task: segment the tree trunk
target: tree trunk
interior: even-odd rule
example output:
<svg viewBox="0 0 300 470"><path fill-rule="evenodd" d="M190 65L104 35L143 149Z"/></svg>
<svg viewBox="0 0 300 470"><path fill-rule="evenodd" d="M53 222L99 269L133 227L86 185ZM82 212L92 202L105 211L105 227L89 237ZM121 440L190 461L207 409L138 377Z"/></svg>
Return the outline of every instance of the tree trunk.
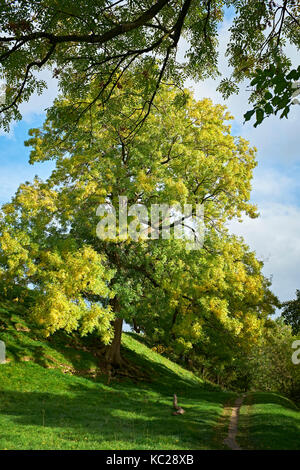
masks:
<svg viewBox="0 0 300 470"><path fill-rule="evenodd" d="M176 308L173 315L172 320L170 331L171 331L171 336L174 341L176 338L176 336L174 332L173 333L173 328L174 326L179 312L177 306Z"/></svg>
<svg viewBox="0 0 300 470"><path fill-rule="evenodd" d="M123 362L120 349L121 347L121 341L122 333L123 319L121 318L116 318L114 322L114 337L112 343L108 346L106 351L105 358L108 364L115 367L119 367L121 366Z"/></svg>
<svg viewBox="0 0 300 470"><path fill-rule="evenodd" d="M134 331L139 334L141 331L140 327L138 326L135 318L133 318L133 323Z"/></svg>

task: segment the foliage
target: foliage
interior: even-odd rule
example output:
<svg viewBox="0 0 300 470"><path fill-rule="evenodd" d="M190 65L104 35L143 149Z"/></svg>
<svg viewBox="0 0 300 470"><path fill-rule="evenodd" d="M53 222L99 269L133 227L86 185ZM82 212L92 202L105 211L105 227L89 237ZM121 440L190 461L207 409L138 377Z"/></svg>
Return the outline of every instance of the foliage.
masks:
<svg viewBox="0 0 300 470"><path fill-rule="evenodd" d="M52 0L42 0L11 2L0 0L1 31L0 40L0 52L1 74L6 82L6 101L2 107L2 124L7 130L11 119L21 119L19 106L22 101L27 101L34 91L41 93L46 84L36 72L51 68L53 74L58 80L63 95L70 96L75 106L80 104L82 96L86 96L93 81L97 82L92 99L98 103L103 112L115 88L124 88L120 80L126 70L139 70L143 88L143 104L136 122L137 126L148 116L158 89L162 82L170 81L179 85L188 77L198 80L209 76L214 77L218 74L217 59L218 32L224 20L224 9L229 8L233 16L230 39L226 53L233 71L232 76L221 79L220 89L225 96L237 91L239 82L245 79L256 79L274 63L276 67L276 75L286 77L297 69L291 69L291 61L283 51L287 41L299 48L299 4L293 0L278 2L271 0L210 0L203 2L196 0L173 1L159 0L150 3L146 0L114 2L107 0L63 0L59 2ZM258 98L255 90L250 99L256 101L255 109L259 108L257 124L261 119L260 96L264 96L272 84L270 79L260 84ZM283 96L274 108L274 113L284 104L284 115L287 115L292 100L289 82L282 91ZM177 53L180 39L185 39L190 44L184 60L179 60ZM265 108L268 115L273 98L268 97ZM73 121L73 125L80 117L79 113Z"/></svg>
<svg viewBox="0 0 300 470"><path fill-rule="evenodd" d="M300 370L299 365L293 363L292 357L295 352L293 345L299 337L292 335L291 328L284 325L281 319L274 320L266 319L260 324L250 323L256 334L243 335L243 328L240 335L236 337L232 334L218 332L207 336L200 342L194 344L184 361L192 370L202 372L202 377L210 380L232 390L247 392L257 390L271 392L277 392L297 402L300 400Z"/></svg>
<svg viewBox="0 0 300 470"><path fill-rule="evenodd" d="M255 93L261 97L257 102L253 110L247 112L244 116L246 121L250 120L254 113L256 117L256 121L253 127L257 127L264 119L267 116L281 112L280 118L287 117L290 109L291 100L295 95L296 91L294 86L300 78L300 65L297 69L293 69L288 73L284 72L284 68L272 64L264 70L258 70L255 77L251 82L251 86L255 86ZM298 100L293 100L291 104L297 104Z"/></svg>
<svg viewBox="0 0 300 470"><path fill-rule="evenodd" d="M107 285L112 276L112 272L105 265L105 257L100 255L88 245L81 246L71 237L65 238L55 227L50 228L48 224L50 220L49 215L53 213L53 201L43 185L43 190L38 184L37 179L30 188L25 185L21 186L15 198L16 205L13 211L11 206L7 206L6 219L1 221L1 281L3 288L3 293L11 296L10 291L19 291L20 298L28 298L28 291L24 288L34 286L32 313L35 319L45 326L45 333L48 334L62 328L71 331L78 328L84 335L96 328L105 343L109 342L112 332L110 325L113 315L110 306L92 301L86 302L87 296L96 295L101 299L107 299L113 295Z"/></svg>
<svg viewBox="0 0 300 470"><path fill-rule="evenodd" d="M293 336L290 327L285 325L281 319L277 319L273 322L269 321L269 326L265 331L260 343L253 349L248 357L248 362L252 379L252 388L263 391L272 391L280 393L299 402L300 400L300 366L292 362L292 356L294 352L292 346L297 337Z"/></svg>
<svg viewBox="0 0 300 470"><path fill-rule="evenodd" d="M144 306L137 314L137 321L142 327L150 341L156 345L161 345L166 348L165 355L183 363L204 377L225 386L233 386L238 381L238 389L247 388L247 384L243 385L245 368L243 358L246 359L253 346L259 342L264 332L264 325L269 315L273 314L278 301L269 289L270 283L261 273L262 264L241 240L234 237L225 237L213 243L210 239L211 254L205 250L196 257L189 257L176 294L175 303L164 312L155 301L149 311L158 313L146 316ZM171 266L168 270L168 279L173 279L172 271L179 268ZM182 297L178 292L183 292Z"/></svg>
<svg viewBox="0 0 300 470"><path fill-rule="evenodd" d="M282 303L283 310L282 315L283 319L286 324L291 326L294 335L295 334L296 335L300 333L300 290L296 290L296 299Z"/></svg>
<svg viewBox="0 0 300 470"><path fill-rule="evenodd" d="M208 341L207 348L228 336L245 343L255 341L266 316L273 311L274 298L268 291L269 282L261 274L262 265L241 241L227 234L225 222L244 213L256 217L256 209L249 201L255 152L243 138L233 138L225 121L231 118L223 106L213 106L210 100L195 101L189 91L182 92L170 87L163 87L157 97L153 111L140 131L128 139L122 118L127 109L127 101L120 108L119 91L111 99L105 115L98 114L98 108L94 103L78 125L67 132L68 122L66 110L71 108L70 98L61 98L49 112L43 129L34 129L27 144L32 145L31 162L56 159L56 169L45 184L37 179L31 184L22 185L10 204L4 206L1 227L1 255L2 277L5 282L34 286L39 298L32 312L49 334L62 327L68 331L79 328L83 334L98 329L104 341L109 342L112 332L109 325L114 313L131 324L137 322L140 328L153 336L158 323L164 334L173 336L179 350L190 350L192 343ZM120 233L113 239L100 240L96 235L96 209L100 203L117 207L119 195L127 195L128 204L144 204L149 212L153 203L204 205L206 240L203 248L196 253L187 249L184 239L175 239L173 230L170 239L123 239ZM127 100L138 104L141 96L132 88ZM123 79L129 81L134 79L130 76Z"/></svg>

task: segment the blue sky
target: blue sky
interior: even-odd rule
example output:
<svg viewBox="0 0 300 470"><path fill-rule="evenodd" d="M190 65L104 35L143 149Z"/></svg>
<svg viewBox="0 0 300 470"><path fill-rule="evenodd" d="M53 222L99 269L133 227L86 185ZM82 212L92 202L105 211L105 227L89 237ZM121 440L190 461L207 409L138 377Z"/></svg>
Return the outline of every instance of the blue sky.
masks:
<svg viewBox="0 0 300 470"><path fill-rule="evenodd" d="M293 106L288 119L282 120L273 116L254 130L252 123L243 124L243 114L248 109L246 88L242 87L240 95L231 97L226 103L216 91L217 83L213 80L207 80L201 83L187 82L187 86L194 89L196 98L210 97L214 103L225 103L230 111L235 117L232 127L232 134L241 135L249 141L251 145L257 147L258 166L254 172L252 199L258 206L261 216L256 220L246 219L242 224L232 221L229 226L231 231L242 236L259 257L265 261L264 273L273 278L273 289L282 301L295 297L295 290L300 287L300 245L299 241L300 227L300 133L300 106ZM8 202L20 183L33 178L37 174L43 179L49 175L54 164L50 162L32 165L28 164L29 149L22 144L28 137L28 130L33 127L38 127L43 123L44 115L41 111L50 106L57 93L57 87L49 72L45 71L42 76L49 84L49 88L41 97L35 96L28 102L22 105L23 121L13 125L9 136L0 132L0 203ZM228 27L230 23L230 14L221 31L220 58L220 70L225 74L229 71L224 57L224 52L228 37ZM292 47L288 53L297 61L297 53Z"/></svg>
<svg viewBox="0 0 300 470"><path fill-rule="evenodd" d="M22 121L13 127L13 132L10 136L0 135L0 204L7 202L17 189L20 183L30 180L37 174L42 178L46 178L50 173L53 166L53 162L40 163L33 165L28 164L30 149L24 146L24 142L28 137L28 130L32 127L38 127L43 124L44 115L33 115L31 120L26 121Z"/></svg>

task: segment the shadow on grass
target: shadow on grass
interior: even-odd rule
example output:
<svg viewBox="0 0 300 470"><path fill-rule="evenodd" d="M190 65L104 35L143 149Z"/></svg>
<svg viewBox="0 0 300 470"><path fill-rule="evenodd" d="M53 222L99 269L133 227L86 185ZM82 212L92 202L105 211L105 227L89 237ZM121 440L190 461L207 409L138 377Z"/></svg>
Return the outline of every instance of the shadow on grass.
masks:
<svg viewBox="0 0 300 470"><path fill-rule="evenodd" d="M73 368L75 372L89 378L89 371L97 369L99 374L105 364L97 354L101 345L99 340L94 334L82 339L76 334L68 334L64 332L58 332L47 339L41 337L35 326L24 320L18 310L8 308L0 309L1 320L5 323L5 329L0 333L6 343L9 356L14 362L31 361L45 368L52 367ZM202 384L194 380L191 374L185 371L180 375L180 367L176 372L160 362L160 358L153 359L150 351L143 347L148 345L141 336L134 334L127 335L132 338L141 345L141 350L134 350L122 345L122 354L133 364L148 376L153 390L158 392L167 390L180 395L188 390L191 396L197 396L198 390L219 391L218 387L206 383ZM26 329L17 331L16 326L19 322ZM143 382L139 377L136 379ZM148 350L150 354L147 358Z"/></svg>
<svg viewBox="0 0 300 470"><path fill-rule="evenodd" d="M163 364L143 355L123 346L122 349L124 356L130 361L142 369L145 370L151 378L151 383L147 386L158 392L167 390L169 391L173 389L173 393L180 394L182 393L187 394L191 397L197 397L200 391L204 390L208 392L211 391L213 392L220 391L220 388L212 384L197 382L191 378L180 376L178 373L173 371Z"/></svg>
<svg viewBox="0 0 300 470"><path fill-rule="evenodd" d="M290 415L286 415L282 412L277 414L265 412L261 413L256 413L255 411L251 413L250 418L249 435L251 439L252 446L256 449L292 450L300 450L300 420Z"/></svg>
<svg viewBox="0 0 300 470"><path fill-rule="evenodd" d="M24 319L20 311L20 306L8 306L4 308L0 306L0 337L6 343L8 358L16 362L27 361L31 361L43 367L62 365L66 365L72 367L76 370L80 370L97 367L97 359L94 354L95 338L83 341L78 335L60 331L48 338L44 337L39 329L27 319Z"/></svg>
<svg viewBox="0 0 300 470"><path fill-rule="evenodd" d="M189 448L201 448L201 441L203 446L208 445L207 440L212 431L212 424L216 419L216 411L211 409L194 409L191 405L186 414L178 417L172 416L172 407L158 400L146 400L143 392L139 395L132 389L132 396L128 393L119 389L114 392L105 389L94 391L75 391L71 386L70 396L50 393L5 391L0 392L1 405L1 415L9 416L11 421L18 425L34 427L39 427L28 431L35 433L35 439L39 442L38 429L45 431L55 427L55 433L60 428L69 432L72 431L72 440L78 436L79 441L86 433L88 439L92 439L101 444L112 440L125 442L140 440L140 444L151 435L153 440L169 442L176 440L178 447ZM1 439L5 438L5 429L1 434Z"/></svg>
<svg viewBox="0 0 300 470"><path fill-rule="evenodd" d="M272 450L300 450L300 412L291 400L275 393L265 392L255 392L248 395L245 402L248 406L241 415L239 429L241 438L243 439L245 448L259 450L263 449Z"/></svg>

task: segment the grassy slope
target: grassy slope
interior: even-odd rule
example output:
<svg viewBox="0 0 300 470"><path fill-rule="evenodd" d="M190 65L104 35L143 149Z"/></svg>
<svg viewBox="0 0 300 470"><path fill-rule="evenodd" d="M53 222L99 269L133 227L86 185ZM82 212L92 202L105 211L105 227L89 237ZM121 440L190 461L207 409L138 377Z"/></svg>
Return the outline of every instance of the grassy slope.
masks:
<svg viewBox="0 0 300 470"><path fill-rule="evenodd" d="M286 398L274 393L255 392L248 395L240 411L238 441L244 449L261 449L284 450L300 450L300 411L295 404Z"/></svg>
<svg viewBox="0 0 300 470"><path fill-rule="evenodd" d="M114 379L107 386L107 378L98 368L98 360L93 353L93 345L79 343L75 337L62 334L56 335L49 342L42 339L32 325L25 324L21 307L1 302L0 307L0 338L6 342L9 362L0 366L0 449L209 449L222 447L222 432L216 433L215 428L222 413L223 404L234 397L232 393L220 391L211 385L206 384L189 372L152 351L129 334L123 336L124 355L151 374L151 382L137 382L127 379ZM183 416L172 416L172 393L178 393L179 403L187 410Z"/></svg>
<svg viewBox="0 0 300 470"><path fill-rule="evenodd" d="M123 353L131 361L150 374L151 382L114 379L107 386L107 378L99 368L99 359L94 355L98 347L91 342L79 342L77 337L60 333L46 342L32 326L24 321L25 309L15 304L0 302L0 338L6 342L8 363L0 366L0 449L205 449L224 448L222 442L226 434L230 412L220 420L224 403L233 402L236 395L229 392L223 392L197 378L193 374L150 350L132 335L126 334L123 339ZM238 441L244 449L299 449L300 414L292 403L276 394L250 394L240 413ZM179 403L187 410L183 416L172 416L172 393L178 393Z"/></svg>

